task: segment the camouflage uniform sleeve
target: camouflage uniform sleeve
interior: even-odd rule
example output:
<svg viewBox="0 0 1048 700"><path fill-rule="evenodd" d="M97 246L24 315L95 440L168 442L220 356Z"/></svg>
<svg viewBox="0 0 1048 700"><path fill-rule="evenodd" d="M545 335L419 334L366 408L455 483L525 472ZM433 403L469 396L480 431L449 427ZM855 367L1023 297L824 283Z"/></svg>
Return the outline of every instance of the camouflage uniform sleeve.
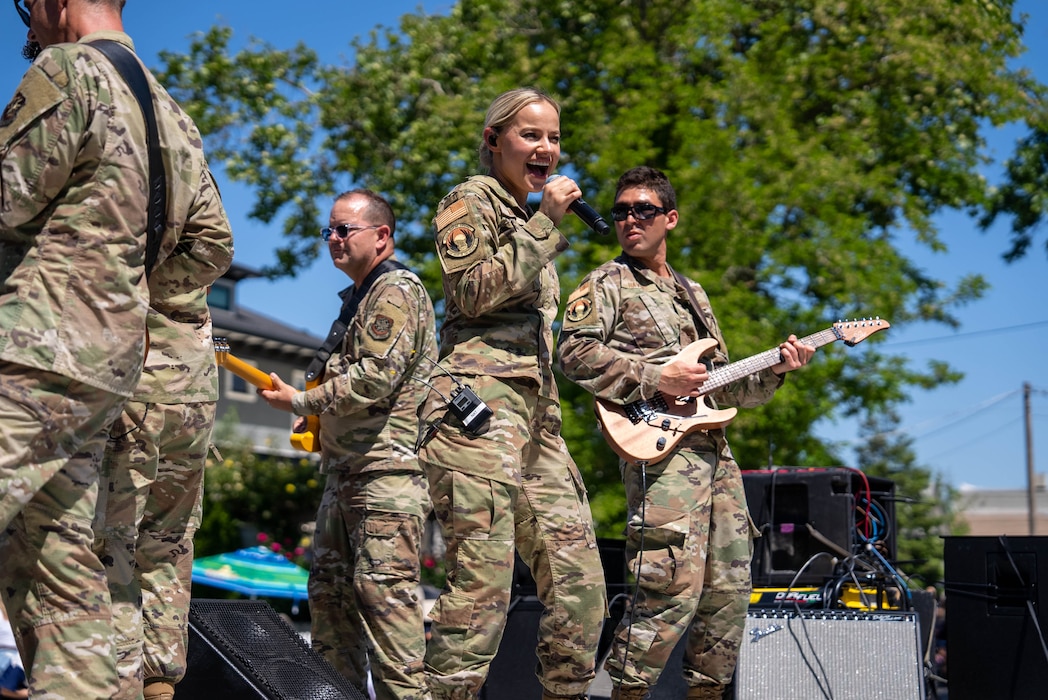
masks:
<svg viewBox="0 0 1048 700"><path fill-rule="evenodd" d="M184 224L174 251L155 268L150 277L151 307L166 315L184 308L185 295L196 289L206 288L225 273L233 260L233 239L230 225L216 185L210 172L206 169L202 171L198 194Z"/></svg>
<svg viewBox="0 0 1048 700"><path fill-rule="evenodd" d="M507 300L529 288L547 264L568 247L567 240L544 214L537 212L523 224L515 217L501 215L493 201L468 186L460 186L441 201L434 219L436 249L443 269L445 294L455 302L464 315L475 318L495 310Z"/></svg>
<svg viewBox="0 0 1048 700"><path fill-rule="evenodd" d="M24 76L13 98L0 115L0 230L16 229L37 217L59 194L68 181L81 143L90 121L88 112L92 107L92 101L86 95L79 99L71 93L78 86L65 66L64 55L55 49L38 59Z"/></svg>
<svg viewBox="0 0 1048 700"><path fill-rule="evenodd" d="M347 331L338 363L338 373L314 388L297 394L292 401L292 411L298 415L320 415L326 413L341 416L357 413L392 395L405 379L406 372L415 358L416 334L424 332L425 314L413 283L393 273L386 273L369 291Z"/></svg>
<svg viewBox="0 0 1048 700"><path fill-rule="evenodd" d="M558 345L558 362L565 375L595 396L620 403L627 403L655 396L661 372L659 365L647 361L640 348L623 343L614 342L615 332L623 324L619 317L620 299L620 287L612 273L600 270L590 274L570 296L566 305Z"/></svg>

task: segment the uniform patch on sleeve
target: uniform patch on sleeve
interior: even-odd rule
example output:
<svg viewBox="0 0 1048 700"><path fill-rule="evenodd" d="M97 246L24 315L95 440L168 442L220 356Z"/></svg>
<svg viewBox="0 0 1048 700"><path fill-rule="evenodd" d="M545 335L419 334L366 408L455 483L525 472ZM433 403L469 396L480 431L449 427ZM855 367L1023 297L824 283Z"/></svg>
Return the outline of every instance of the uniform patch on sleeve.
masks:
<svg viewBox="0 0 1048 700"><path fill-rule="evenodd" d="M468 208L464 200L459 199L438 214L434 219L434 225L438 231L457 220L466 216Z"/></svg>
<svg viewBox="0 0 1048 700"><path fill-rule="evenodd" d="M0 128L5 127L14 122L18 114L26 104L26 98L20 91L16 93L11 101L0 116Z"/></svg>
<svg viewBox="0 0 1048 700"><path fill-rule="evenodd" d="M449 229L441 234L441 244L444 254L451 258L459 259L467 257L477 250L479 243L479 238L472 226L463 224Z"/></svg>
<svg viewBox="0 0 1048 700"><path fill-rule="evenodd" d="M380 341L388 340L391 336L394 325L394 320L390 317L384 314L376 314L371 320L368 326L368 334L374 339Z"/></svg>
<svg viewBox="0 0 1048 700"><path fill-rule="evenodd" d="M0 119L0 142L6 142L11 138L9 134L18 134L31 123L62 102L64 95L51 78L35 65L26 74L14 97L4 110Z"/></svg>
<svg viewBox="0 0 1048 700"><path fill-rule="evenodd" d="M591 286L588 282L574 292L569 298L565 308L565 321L568 323L580 323L589 317L593 312L594 305L591 296Z"/></svg>

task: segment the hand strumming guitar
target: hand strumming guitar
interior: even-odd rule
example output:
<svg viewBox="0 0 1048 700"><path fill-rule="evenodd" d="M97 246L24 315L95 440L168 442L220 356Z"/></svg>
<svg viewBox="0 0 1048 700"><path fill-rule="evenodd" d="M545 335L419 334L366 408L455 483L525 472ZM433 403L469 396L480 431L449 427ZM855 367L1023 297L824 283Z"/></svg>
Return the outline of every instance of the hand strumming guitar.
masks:
<svg viewBox="0 0 1048 700"><path fill-rule="evenodd" d="M691 358L681 356L666 364L663 368L659 380L658 389L665 394L672 397L699 397L701 385L709 379L709 370L703 362L694 362Z"/></svg>

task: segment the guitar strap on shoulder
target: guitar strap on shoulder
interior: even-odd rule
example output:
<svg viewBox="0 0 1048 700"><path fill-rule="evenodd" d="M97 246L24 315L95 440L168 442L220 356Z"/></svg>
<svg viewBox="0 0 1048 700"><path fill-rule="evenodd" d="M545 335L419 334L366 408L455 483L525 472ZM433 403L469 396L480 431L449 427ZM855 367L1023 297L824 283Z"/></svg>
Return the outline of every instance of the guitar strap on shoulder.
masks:
<svg viewBox="0 0 1048 700"><path fill-rule="evenodd" d="M691 310L696 322L697 327L705 329L708 337L716 338L707 325L705 318L700 305L688 280L674 269L670 268L673 275L677 281L684 289L688 295Z"/></svg>
<svg viewBox="0 0 1048 700"><path fill-rule="evenodd" d="M339 317L333 323L324 342L317 351L306 371L305 378L307 382L315 381L321 377L327 362L331 355L341 343L353 318L356 314L361 301L380 276L388 272L407 268L396 260L386 259L374 268L361 283L342 290L343 305Z"/></svg>
<svg viewBox="0 0 1048 700"><path fill-rule="evenodd" d="M152 94L145 72L132 51L117 41L100 39L88 43L106 56L131 90L142 111L147 131L148 183L148 201L146 235L145 272L148 278L157 261L163 234L166 225L167 193L166 180L161 157L158 128L153 107Z"/></svg>

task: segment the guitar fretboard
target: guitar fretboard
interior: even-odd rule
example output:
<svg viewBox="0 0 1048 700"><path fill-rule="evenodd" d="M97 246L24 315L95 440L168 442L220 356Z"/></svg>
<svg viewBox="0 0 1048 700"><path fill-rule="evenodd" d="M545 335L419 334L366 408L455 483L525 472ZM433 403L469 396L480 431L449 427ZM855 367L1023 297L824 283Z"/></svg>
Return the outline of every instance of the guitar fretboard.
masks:
<svg viewBox="0 0 1048 700"><path fill-rule="evenodd" d="M701 386L702 394L707 394L730 384L749 375L771 367L782 361L780 349L776 347L711 371L710 378ZM804 337L799 340L800 343L818 348L842 338L835 326Z"/></svg>

